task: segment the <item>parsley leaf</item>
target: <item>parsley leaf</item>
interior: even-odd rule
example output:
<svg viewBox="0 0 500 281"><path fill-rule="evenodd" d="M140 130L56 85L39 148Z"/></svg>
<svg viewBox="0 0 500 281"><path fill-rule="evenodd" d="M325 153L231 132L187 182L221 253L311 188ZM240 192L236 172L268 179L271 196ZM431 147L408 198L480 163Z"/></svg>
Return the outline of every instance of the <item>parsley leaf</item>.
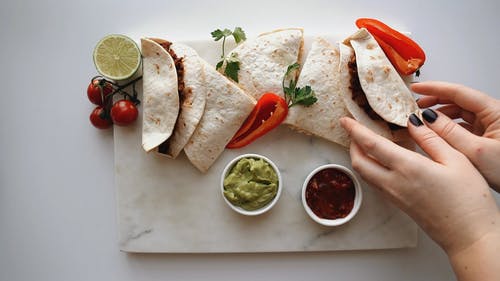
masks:
<svg viewBox="0 0 500 281"><path fill-rule="evenodd" d="M232 33L233 36L235 41L237 44L241 42L246 40L246 36L244 32L241 27L236 27Z"/></svg>
<svg viewBox="0 0 500 281"><path fill-rule="evenodd" d="M222 47L222 52L221 59L216 65L216 70L224 68L223 73L228 77L238 83L238 72L240 68L240 63L236 53L234 53L228 58L226 57L225 52L225 44L226 38L232 36L237 44L241 42L246 40L246 35L241 27L235 27L233 32L227 28L223 30L219 29L214 30L211 34L214 41L218 41L223 38Z"/></svg>
<svg viewBox="0 0 500 281"><path fill-rule="evenodd" d="M288 66L287 70L285 74L285 76L291 75L292 71L296 71L300 68L300 64L299 63L295 63L293 64Z"/></svg>
<svg viewBox="0 0 500 281"><path fill-rule="evenodd" d="M298 104L306 107L311 105L315 103L317 99L314 92L308 84L304 87L296 87L297 81L297 73L301 64L295 63L288 66L287 70L283 78L282 83L283 90L285 94L285 99L287 103L289 108ZM285 86L285 82L289 79L288 87ZM288 77L294 74L291 78Z"/></svg>
<svg viewBox="0 0 500 281"><path fill-rule="evenodd" d="M224 74L236 82L238 82L238 72L240 68L239 66L239 62L227 62L226 66L224 70Z"/></svg>
<svg viewBox="0 0 500 281"><path fill-rule="evenodd" d="M306 86L302 88L297 88L298 90L295 97L296 98L294 103L297 104L301 104L307 106L311 105L317 101L317 99L314 95L314 93L309 85Z"/></svg>
<svg viewBox="0 0 500 281"><path fill-rule="evenodd" d="M224 64L224 60L222 60L218 62L216 66L216 70L220 69L223 65Z"/></svg>
<svg viewBox="0 0 500 281"><path fill-rule="evenodd" d="M227 37L232 35L232 31L226 28L226 30L225 28L222 32L224 37Z"/></svg>
<svg viewBox="0 0 500 281"><path fill-rule="evenodd" d="M228 77L232 79L233 81L238 82L238 72L240 68L239 64L240 64L237 53L232 53L230 57L226 59L226 66L224 70L224 74Z"/></svg>
<svg viewBox="0 0 500 281"><path fill-rule="evenodd" d="M212 32L211 33L211 34L215 41L219 41L221 39L232 35L232 31L228 29L220 30L221 29L217 29Z"/></svg>
<svg viewBox="0 0 500 281"><path fill-rule="evenodd" d="M224 36L222 31L219 29L214 30L216 31L211 32L211 34L215 41L218 41L219 40Z"/></svg>

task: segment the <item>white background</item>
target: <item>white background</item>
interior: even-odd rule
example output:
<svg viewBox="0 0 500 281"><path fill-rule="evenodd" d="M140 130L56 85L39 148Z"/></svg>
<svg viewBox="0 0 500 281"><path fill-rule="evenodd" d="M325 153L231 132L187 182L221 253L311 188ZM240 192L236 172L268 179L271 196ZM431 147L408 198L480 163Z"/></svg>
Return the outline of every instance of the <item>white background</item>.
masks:
<svg viewBox="0 0 500 281"><path fill-rule="evenodd" d="M96 73L91 58L93 47L102 36L111 33L123 33L137 39L141 36L156 36L172 40L207 39L215 28L242 26L249 36L281 27L303 27L307 34L332 34L347 35L355 30L354 22L357 17L376 17L401 30L408 30L427 52L427 61L422 70L421 80L445 80L459 82L482 90L500 98L497 88L499 76L498 37L500 1L471 3L456 1L315 1L174 1L133 2L103 0L77 2L35 1L2 1L0 13L1 62L0 158L0 280L282 280L453 280L454 276L444 254L423 232L419 233L419 246L413 249L309 253L233 254L126 254L118 251L115 195L113 175L113 137L111 131L98 131L89 125L88 116L94 107L88 102L85 91L90 78Z"/></svg>

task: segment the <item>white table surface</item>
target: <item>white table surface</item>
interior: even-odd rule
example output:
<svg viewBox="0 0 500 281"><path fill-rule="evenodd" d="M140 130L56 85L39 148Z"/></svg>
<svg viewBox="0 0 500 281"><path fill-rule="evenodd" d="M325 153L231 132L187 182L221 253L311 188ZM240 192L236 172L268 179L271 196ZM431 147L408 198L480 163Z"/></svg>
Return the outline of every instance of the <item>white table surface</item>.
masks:
<svg viewBox="0 0 500 281"><path fill-rule="evenodd" d="M354 20L359 17L379 18L401 30L409 30L427 52L427 62L422 71L421 79L445 80L459 82L482 90L500 98L500 93L496 87L499 75L500 58L496 52L500 43L498 34L500 1L485 1L481 3L422 1L341 1L275 1L163 1L126 3L105 0L76 2L40 1L4 1L0 12L1 64L0 73L2 105L0 112L0 280L282 280L455 280L445 255L423 232L419 233L418 248L393 250L304 253L242 254L125 254L118 250L115 192L113 174L113 131L98 131L89 125L88 116L94 107L88 102L85 91L90 78L95 74L91 53L96 42L108 33L121 33L133 36L155 36L178 40L208 38L214 28L242 26L249 36L277 28L294 26L303 27L308 34L351 33L354 29Z"/></svg>

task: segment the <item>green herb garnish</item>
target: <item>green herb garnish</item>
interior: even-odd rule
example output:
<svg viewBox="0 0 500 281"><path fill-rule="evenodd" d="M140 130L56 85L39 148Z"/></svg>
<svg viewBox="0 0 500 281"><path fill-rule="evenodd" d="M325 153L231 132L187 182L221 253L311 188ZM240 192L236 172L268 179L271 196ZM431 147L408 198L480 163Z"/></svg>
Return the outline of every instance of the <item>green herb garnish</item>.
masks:
<svg viewBox="0 0 500 281"><path fill-rule="evenodd" d="M308 84L304 87L296 87L297 83L296 74L300 67L300 63L295 63L288 66L287 70L283 78L282 83L283 90L285 94L285 99L287 103L289 108L297 104L305 106L309 106L315 103L317 99L314 92ZM285 82L292 73L294 75L290 79L288 87L285 86Z"/></svg>
<svg viewBox="0 0 500 281"><path fill-rule="evenodd" d="M218 29L210 33L215 41L220 41L218 40L223 39L222 46L222 52L221 59L216 65L216 70L218 70L224 66L224 74L236 82L238 82L238 72L240 68L239 66L240 62L237 56L237 53L232 53L230 57L226 57L225 52L225 44L226 38L232 36L237 44L241 42L246 40L246 36L244 32L241 27L236 27L233 31L226 29L222 30Z"/></svg>

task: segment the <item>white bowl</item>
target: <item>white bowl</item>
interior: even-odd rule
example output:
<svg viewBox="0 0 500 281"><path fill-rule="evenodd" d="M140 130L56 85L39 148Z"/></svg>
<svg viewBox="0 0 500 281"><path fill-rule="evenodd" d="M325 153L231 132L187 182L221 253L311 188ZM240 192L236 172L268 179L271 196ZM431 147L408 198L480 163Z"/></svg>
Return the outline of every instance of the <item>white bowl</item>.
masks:
<svg viewBox="0 0 500 281"><path fill-rule="evenodd" d="M351 220L355 216L359 209L361 205L362 201L362 191L361 186L358 180L352 171L345 167L340 165L334 164L329 164L318 167L309 174L304 182L302 189L302 203L306 212L313 220L320 224L327 226L336 226L341 225ZM305 196L307 186L312 177L320 171L328 168L332 168L337 169L347 174L352 180L354 184L355 191L355 195L353 207L349 214L345 217L336 219L328 219L322 218L316 215L307 204Z"/></svg>
<svg viewBox="0 0 500 281"><path fill-rule="evenodd" d="M235 211L241 214L249 216L254 216L262 214L269 210L275 205L279 198L281 194L282 190L282 180L280 172L278 168L271 160L264 156L256 154L244 154L235 158L228 163L224 169L221 176L221 193L224 200L228 205L230 207ZM278 186L277 193L273 200L263 207L259 209L251 211L246 210L240 207L233 205L224 195L224 179L227 174L236 163L243 158L259 158L269 163L276 173L278 177Z"/></svg>

